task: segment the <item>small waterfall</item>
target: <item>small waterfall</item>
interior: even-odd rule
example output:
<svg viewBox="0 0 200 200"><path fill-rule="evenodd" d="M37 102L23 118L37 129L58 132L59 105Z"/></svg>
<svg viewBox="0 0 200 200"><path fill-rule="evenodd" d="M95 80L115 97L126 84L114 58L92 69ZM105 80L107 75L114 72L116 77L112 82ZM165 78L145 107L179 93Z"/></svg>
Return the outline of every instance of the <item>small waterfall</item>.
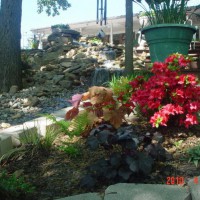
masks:
<svg viewBox="0 0 200 200"><path fill-rule="evenodd" d="M93 76L92 81L92 85L95 86L93 85L99 86L103 85L104 86L110 81L113 75L117 77L122 76L123 72L123 69L117 67L113 67L112 63L108 63L110 64L107 66L96 68L94 72L92 78Z"/></svg>
<svg viewBox="0 0 200 200"><path fill-rule="evenodd" d="M100 54L99 56L103 59L108 60L115 60L116 56L116 54L114 50L106 49L104 49Z"/></svg>
<svg viewBox="0 0 200 200"><path fill-rule="evenodd" d="M110 76L111 78L114 74L115 77L119 77L123 75L123 71L125 70L118 68L114 68L114 70L110 70Z"/></svg>
<svg viewBox="0 0 200 200"><path fill-rule="evenodd" d="M110 81L110 73L108 69L106 68L96 68L94 72L92 83L92 85L99 86L103 85Z"/></svg>
<svg viewBox="0 0 200 200"><path fill-rule="evenodd" d="M106 86L107 84L111 79L114 74L117 77L122 75L123 73L123 69L121 69L119 65L115 65L116 52L112 49L108 48L105 48L100 54L99 56L103 59L105 60L102 66L96 68L92 76L92 85L99 86Z"/></svg>

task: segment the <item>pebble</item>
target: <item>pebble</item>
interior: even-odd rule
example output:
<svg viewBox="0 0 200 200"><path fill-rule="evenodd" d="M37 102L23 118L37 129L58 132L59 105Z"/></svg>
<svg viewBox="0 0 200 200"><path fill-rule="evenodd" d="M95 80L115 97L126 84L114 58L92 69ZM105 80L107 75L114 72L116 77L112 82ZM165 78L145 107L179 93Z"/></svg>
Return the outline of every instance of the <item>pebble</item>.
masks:
<svg viewBox="0 0 200 200"><path fill-rule="evenodd" d="M34 96L34 92L35 93L33 88L28 88L17 92L14 97L8 94L0 95L0 129L4 129L9 127L13 125L17 125L33 119L39 117L40 114L49 113L49 114L58 110L72 105L67 101L71 98L73 94L85 92L88 88L88 86L79 86L71 88L71 89L64 92L62 91L55 94L54 92L47 92L46 96L37 97L39 96Z"/></svg>
<svg viewBox="0 0 200 200"><path fill-rule="evenodd" d="M38 50L42 57L35 54L34 51L24 51L28 57L29 68L23 70L23 79L22 81L25 88L21 91L17 86L13 85L10 89L9 92L0 94L0 125L3 124L17 125L33 119L39 117L40 114L49 113L49 114L53 112L72 105L67 101L75 94L80 94L88 90L88 87L91 86L92 79L92 75L94 68L102 64L104 60L98 58L99 52L105 47L101 46L82 47L78 48L76 45L68 44L70 46L63 45L60 49L56 49L57 47L55 43L55 48L51 47L43 51ZM123 64L120 59L124 57L123 52L123 48L117 47L116 51L118 55L118 62ZM0 129L7 128L4 126L0 126ZM87 51L91 56L86 55ZM59 61L58 56L61 56ZM65 51L62 51L64 47Z"/></svg>
<svg viewBox="0 0 200 200"><path fill-rule="evenodd" d="M0 126L3 128L9 128L11 125L8 123L1 123Z"/></svg>
<svg viewBox="0 0 200 200"><path fill-rule="evenodd" d="M19 89L19 87L15 85L11 86L11 87L9 91L9 93L13 95L13 94L17 93L17 92Z"/></svg>
<svg viewBox="0 0 200 200"><path fill-rule="evenodd" d="M15 119L17 119L22 117L23 115L20 113L18 113L10 118Z"/></svg>

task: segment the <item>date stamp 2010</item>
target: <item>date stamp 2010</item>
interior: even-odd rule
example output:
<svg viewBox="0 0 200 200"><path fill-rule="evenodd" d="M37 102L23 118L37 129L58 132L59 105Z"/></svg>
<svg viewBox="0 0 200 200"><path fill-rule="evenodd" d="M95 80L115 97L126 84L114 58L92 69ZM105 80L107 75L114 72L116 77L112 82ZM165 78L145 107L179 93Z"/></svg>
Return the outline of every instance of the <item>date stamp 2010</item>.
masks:
<svg viewBox="0 0 200 200"><path fill-rule="evenodd" d="M184 185L185 181L184 182L184 177L179 176L181 177L176 176L178 177L170 176L168 178L167 176L166 184L169 185ZM193 180L194 184L199 184L199 180L198 177L194 177Z"/></svg>
<svg viewBox="0 0 200 200"><path fill-rule="evenodd" d="M184 185L184 181L185 183L184 178L185 177L179 177L169 176L168 178L167 176L166 184L169 185Z"/></svg>

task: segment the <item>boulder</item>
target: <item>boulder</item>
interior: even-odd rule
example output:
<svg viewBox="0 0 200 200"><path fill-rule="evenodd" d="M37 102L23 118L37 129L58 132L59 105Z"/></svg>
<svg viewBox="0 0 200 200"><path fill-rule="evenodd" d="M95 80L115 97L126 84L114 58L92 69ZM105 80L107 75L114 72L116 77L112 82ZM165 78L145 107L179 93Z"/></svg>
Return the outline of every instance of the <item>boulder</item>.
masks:
<svg viewBox="0 0 200 200"><path fill-rule="evenodd" d="M65 68L68 68L72 66L73 65L71 61L67 62L66 61L59 64L61 65L61 66Z"/></svg>
<svg viewBox="0 0 200 200"><path fill-rule="evenodd" d="M16 85L14 85L10 87L9 93L12 95L16 93L17 93L17 92L19 89L20 88Z"/></svg>
<svg viewBox="0 0 200 200"><path fill-rule="evenodd" d="M66 80L61 80L59 83L59 84L62 88L69 89L72 87L72 81Z"/></svg>

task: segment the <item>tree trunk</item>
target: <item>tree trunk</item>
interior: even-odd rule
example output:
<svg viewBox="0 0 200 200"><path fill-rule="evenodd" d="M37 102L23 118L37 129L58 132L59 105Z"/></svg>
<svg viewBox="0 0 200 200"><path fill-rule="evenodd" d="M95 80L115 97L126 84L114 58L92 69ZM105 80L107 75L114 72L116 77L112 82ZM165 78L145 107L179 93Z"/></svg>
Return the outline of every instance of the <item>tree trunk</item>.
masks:
<svg viewBox="0 0 200 200"><path fill-rule="evenodd" d="M21 62L20 46L21 32L21 24L22 4L22 0L1 0L0 15L0 92L6 92L9 90L12 85L16 85L20 88L22 83Z"/></svg>
<svg viewBox="0 0 200 200"><path fill-rule="evenodd" d="M126 16L125 33L125 70L124 74L127 75L133 72L133 9L132 0L126 0Z"/></svg>

